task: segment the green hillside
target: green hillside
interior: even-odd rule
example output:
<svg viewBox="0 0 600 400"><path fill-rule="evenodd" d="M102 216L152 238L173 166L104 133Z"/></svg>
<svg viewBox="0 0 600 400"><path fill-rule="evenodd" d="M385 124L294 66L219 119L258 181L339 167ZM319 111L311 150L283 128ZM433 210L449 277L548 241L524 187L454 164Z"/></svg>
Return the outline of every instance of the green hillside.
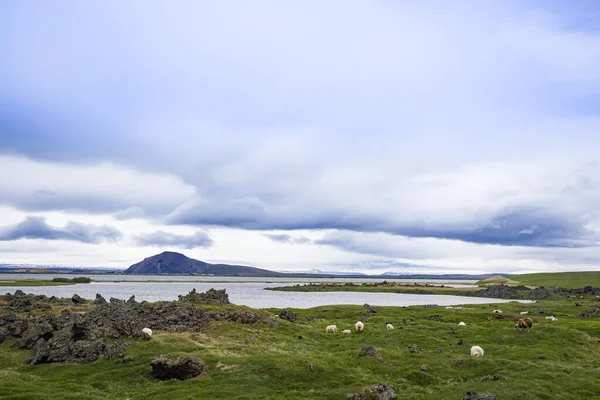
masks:
<svg viewBox="0 0 600 400"><path fill-rule="evenodd" d="M547 273L522 274L516 275L511 275L507 276L508 279L519 282L524 285L529 286L561 287L568 288L581 288L587 286L600 286L600 271L587 271L585 272L569 272Z"/></svg>

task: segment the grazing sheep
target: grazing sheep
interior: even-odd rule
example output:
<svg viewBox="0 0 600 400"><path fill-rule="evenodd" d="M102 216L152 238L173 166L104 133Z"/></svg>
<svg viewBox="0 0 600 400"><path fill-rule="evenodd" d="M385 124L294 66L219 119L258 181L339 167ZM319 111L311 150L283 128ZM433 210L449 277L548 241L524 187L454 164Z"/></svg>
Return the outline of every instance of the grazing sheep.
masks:
<svg viewBox="0 0 600 400"><path fill-rule="evenodd" d="M519 313L522 315L528 315L528 311L524 311Z"/></svg>
<svg viewBox="0 0 600 400"><path fill-rule="evenodd" d="M326 333L337 333L337 326L335 325L330 325L326 327Z"/></svg>
<svg viewBox="0 0 600 400"><path fill-rule="evenodd" d="M357 332L363 332L364 330L364 325L362 321L359 321L355 324L355 328Z"/></svg>
<svg viewBox="0 0 600 400"><path fill-rule="evenodd" d="M461 322L458 323L459 326L466 326L466 323L461 321Z"/></svg>
<svg viewBox="0 0 600 400"><path fill-rule="evenodd" d="M546 317L546 320L557 321L558 321L558 318L557 318L553 315L551 316Z"/></svg>
<svg viewBox="0 0 600 400"><path fill-rule="evenodd" d="M387 323L386 327L388 331L389 330L393 330L394 328L394 327L391 323Z"/></svg>
<svg viewBox="0 0 600 400"><path fill-rule="evenodd" d="M520 329L531 329L533 324L533 320L530 318L527 318L523 319L519 319L516 325L515 326L515 330Z"/></svg>
<svg viewBox="0 0 600 400"><path fill-rule="evenodd" d="M345 330L344 331L343 329L342 334L347 335L351 334L351 330L347 329Z"/></svg>
<svg viewBox="0 0 600 400"><path fill-rule="evenodd" d="M152 336L153 333L151 329L149 328L143 328L141 332L142 332L142 337L147 340L149 340Z"/></svg>
<svg viewBox="0 0 600 400"><path fill-rule="evenodd" d="M471 356L476 357L483 357L484 353L483 349L479 346L472 346L471 351Z"/></svg>
<svg viewBox="0 0 600 400"><path fill-rule="evenodd" d="M493 313L496 314L502 314L502 310L493 310Z"/></svg>

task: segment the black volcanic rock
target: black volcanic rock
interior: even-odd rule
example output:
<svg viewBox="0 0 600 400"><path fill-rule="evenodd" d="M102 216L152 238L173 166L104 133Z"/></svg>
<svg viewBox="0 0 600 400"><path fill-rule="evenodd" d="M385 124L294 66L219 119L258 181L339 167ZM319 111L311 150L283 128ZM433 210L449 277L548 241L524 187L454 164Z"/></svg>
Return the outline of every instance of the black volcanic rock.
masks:
<svg viewBox="0 0 600 400"><path fill-rule="evenodd" d="M172 252L164 252L157 255L147 258L142 261L131 266L123 273L128 274L202 274L225 275L262 276L283 276L285 274L258 268L244 266L221 264L211 264L190 258L180 253Z"/></svg>

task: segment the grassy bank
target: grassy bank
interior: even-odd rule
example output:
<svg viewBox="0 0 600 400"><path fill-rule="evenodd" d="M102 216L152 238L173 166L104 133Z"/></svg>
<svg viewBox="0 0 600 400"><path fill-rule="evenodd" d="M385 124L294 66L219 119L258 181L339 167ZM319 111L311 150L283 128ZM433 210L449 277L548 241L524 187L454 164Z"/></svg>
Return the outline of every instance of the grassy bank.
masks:
<svg viewBox="0 0 600 400"><path fill-rule="evenodd" d="M588 271L584 272L570 272L548 273L522 274L508 276L509 279L516 281L524 285L529 286L561 287L568 288L581 288L587 286L591 286L600 287L600 271Z"/></svg>
<svg viewBox="0 0 600 400"><path fill-rule="evenodd" d="M265 288L267 290L297 292L333 292L337 291L368 292L398 293L417 294L441 294L454 295L460 292L475 290L478 288L457 288L445 287L422 284L412 284L389 282L384 282L362 283L315 283L290 286L286 286Z"/></svg>
<svg viewBox="0 0 600 400"><path fill-rule="evenodd" d="M72 285L80 283L90 283L92 280L86 277L78 277L70 278L58 277L51 280L36 280L32 279L22 280L4 280L0 279L0 286L9 286L13 287L24 286L53 286Z"/></svg>
<svg viewBox="0 0 600 400"><path fill-rule="evenodd" d="M8 286L12 287L27 286L58 286L69 285L73 285L76 283L68 282L57 282L50 280L4 280L0 279L0 286Z"/></svg>
<svg viewBox="0 0 600 400"><path fill-rule="evenodd" d="M199 334L155 332L151 341L129 338L126 363L102 359L87 365L42 364L33 366L25 363L32 351L16 349L12 338L0 345L0 399L282 399L345 399L347 394L379 382L389 382L403 399L460 399L466 391L493 392L500 399L575 399L600 397L600 318L583 319L578 316L581 310L598 303L594 295L578 300L584 305L578 307L570 300L544 301L533 304L510 303L499 305L473 305L458 309L414 307L379 307L378 313L367 313L361 306L327 306L304 310L292 310L299 315L295 323L273 317L280 309L260 310L261 322L249 326L227 321L211 321ZM157 381L151 377L149 362L153 357L165 353L194 356L206 363L206 371L200 376L187 381ZM521 311L529 311L536 322L531 332L519 332L512 328ZM383 357L382 363L371 357L358 357L362 346L373 346ZM353 329L352 335L325 334L325 326L335 323L339 329ZM486 351L482 359L470 357L470 345L479 345ZM361 334L354 333L353 325L361 316L365 319L366 331ZM216 311L231 311L239 308L231 305L201 307ZM546 321L540 310L556 313L559 322ZM502 319L495 319L491 311L497 307L503 310ZM502 375L507 380L481 380L496 374ZM412 343L422 347L423 351L409 352ZM394 330L385 330L386 321L396 326ZM460 321L466 322L469 326L457 326ZM429 371L420 370L426 364Z"/></svg>

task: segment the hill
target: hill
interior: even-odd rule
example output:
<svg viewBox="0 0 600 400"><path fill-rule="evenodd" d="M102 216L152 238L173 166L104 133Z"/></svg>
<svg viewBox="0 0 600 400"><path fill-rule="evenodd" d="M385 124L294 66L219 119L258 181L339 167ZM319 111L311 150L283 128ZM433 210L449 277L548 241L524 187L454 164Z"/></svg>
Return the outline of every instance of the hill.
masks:
<svg viewBox="0 0 600 400"><path fill-rule="evenodd" d="M242 276L285 276L285 274L258 268L245 266L222 264L212 264L190 258L180 253L172 252L164 252L147 258L138 263L134 264L124 271L125 274L196 274Z"/></svg>
<svg viewBox="0 0 600 400"><path fill-rule="evenodd" d="M520 274L507 276L507 278L518 282L524 285L529 286L561 287L566 288L582 288L586 286L591 286L600 287L600 271L582 271L578 272L568 272L546 273Z"/></svg>

